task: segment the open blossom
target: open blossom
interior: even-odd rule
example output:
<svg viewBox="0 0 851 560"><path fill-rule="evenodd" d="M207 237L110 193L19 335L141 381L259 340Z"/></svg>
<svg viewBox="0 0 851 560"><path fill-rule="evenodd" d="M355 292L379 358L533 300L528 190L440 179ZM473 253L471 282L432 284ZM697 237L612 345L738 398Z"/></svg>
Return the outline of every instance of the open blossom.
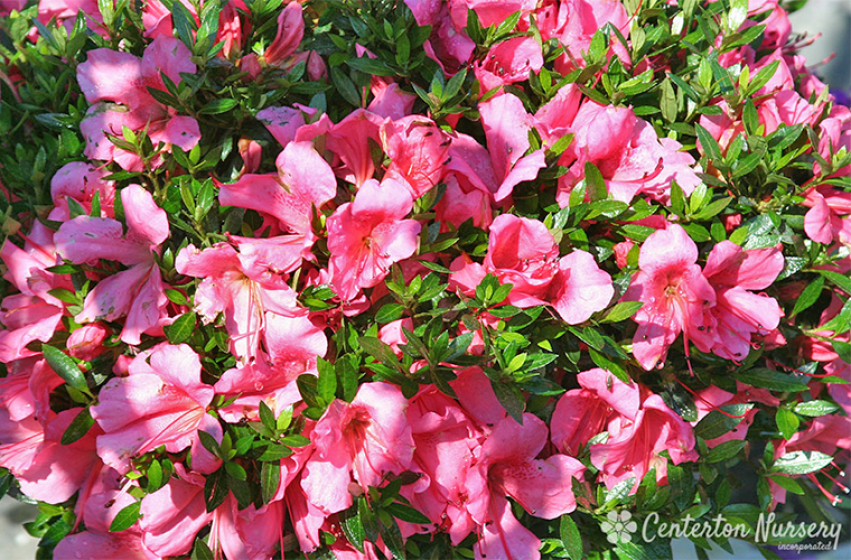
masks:
<svg viewBox="0 0 851 560"><path fill-rule="evenodd" d="M354 400L350 404L335 400L316 424L310 437L315 445L315 452L305 465L301 485L309 501L328 515L348 508L353 503L348 485L354 480L365 491L371 486L378 486L387 474L400 474L410 467L414 449L411 428L405 414L408 403L397 386L378 382L361 384Z"/></svg>
<svg viewBox="0 0 851 560"><path fill-rule="evenodd" d="M148 87L165 91L161 71L177 85L182 81L180 73L194 74L197 66L189 60L191 54L186 46L176 38L163 36L156 38L146 49L142 58L105 48L89 51L87 61L77 68L80 87L88 102L92 104L80 126L86 141L85 155L90 158L115 162L128 171L142 171L142 159L136 154L118 148L107 139L107 134L122 137L124 126L135 132L145 129L154 146L161 142L167 146L172 144L188 151L198 143L200 135L197 121L190 117L176 115L176 111L157 102L148 91Z"/></svg>
<svg viewBox="0 0 851 560"><path fill-rule="evenodd" d="M579 461L566 455L556 454L544 459L537 459L548 439L547 425L534 415L525 413L522 425L512 418L506 417L497 424L482 445L481 453L473 469L467 474L466 487L469 496L467 509L473 519L482 529L482 535L474 548L477 559L539 558L540 541L533 533L518 523L512 512L506 497L510 496L532 515L546 519L553 519L575 510L576 504L572 489L572 479L580 476L586 469Z"/></svg>
<svg viewBox="0 0 851 560"><path fill-rule="evenodd" d="M269 332L264 328L271 315L290 317L303 316L306 311L297 306L296 293L289 287L281 273L300 260L303 247L300 240L293 246L287 242L291 235L267 239L233 238L240 251L223 242L202 251L190 244L177 255L175 269L182 274L202 279L195 294L195 307L205 322L213 322L221 312L224 316L226 329L230 337L229 344L232 352L243 363L248 363L259 355L262 341Z"/></svg>
<svg viewBox="0 0 851 560"><path fill-rule="evenodd" d="M585 174L585 163L592 163L598 168L605 182L611 197L622 202L631 202L635 196L641 194L664 203L669 200L671 184L675 180L687 196L701 183L693 168L694 159L686 153L679 151L682 146L670 138L659 138L651 125L636 116L632 109L612 106L603 106L589 99L580 106L569 128L575 134L574 139L562 158L563 165L569 165L569 172L560 178L557 199L561 206L567 206L571 190Z"/></svg>
<svg viewBox="0 0 851 560"><path fill-rule="evenodd" d="M97 438L98 453L106 464L122 472L127 472L131 458L164 445L169 452L177 453L193 445L193 457L203 463L212 463L213 459L205 449L196 443L199 429L222 432L219 424L205 412L214 395L213 388L201 381L201 365L198 356L187 345L173 346L164 343L137 357L130 365L129 376L112 378L100 391L98 404L91 407L91 414L105 433ZM201 465L196 465L196 469L212 472Z"/></svg>
<svg viewBox="0 0 851 560"><path fill-rule="evenodd" d="M717 325L716 338L712 351L717 355L739 362L749 354L752 335L764 335L777 328L783 313L777 301L766 295L751 291L763 289L771 285L783 269L785 261L780 251L774 247L747 251L730 241L722 241L715 246L709 254L703 274L715 290L716 304L710 311Z"/></svg>
<svg viewBox="0 0 851 560"><path fill-rule="evenodd" d="M75 263L96 263L100 260L115 261L129 266L129 268L106 277L95 286L86 297L82 311L74 319L82 323L104 319L108 321L127 317L120 338L129 344L139 344L142 333L153 334L161 331L167 303L159 267L155 259L155 253L170 234L166 212L158 207L149 193L139 185L132 185L123 189L120 194L128 228L125 236L121 222L110 218L79 216L61 226L55 237L58 252L65 260Z"/></svg>
<svg viewBox="0 0 851 560"><path fill-rule="evenodd" d="M646 388L634 383L626 384L606 370L597 368L579 374L577 378L582 388L566 392L558 402L552 420L552 439L557 448L565 452L577 453L588 443L590 438L604 431L608 432L607 441L590 445L591 462L600 470L599 478L609 489L628 478L634 478L633 493L648 470L655 468L658 483L666 483L668 460L660 454L666 451L674 465L698 459L692 427L668 407L659 396L652 393Z"/></svg>
<svg viewBox="0 0 851 560"><path fill-rule="evenodd" d="M686 347L691 340L703 352L709 352L714 344L716 321L709 310L716 304L715 291L709 283L697 263L698 251L696 245L680 225L672 225L650 235L642 245L639 256L639 269L622 299L629 301L641 301L643 305L634 316L638 328L633 339L633 352L637 360L646 370L650 370L665 359L668 349L680 333L684 334Z"/></svg>
<svg viewBox="0 0 851 560"><path fill-rule="evenodd" d="M411 257L417 249L421 226L417 221L405 218L412 210L413 202L408 190L398 180L386 179L382 183L372 180L365 182L358 191L353 202L341 205L327 221L328 235L328 247L331 253L330 270L335 291L344 300L352 300L361 288L373 287L385 277L392 264Z"/></svg>
<svg viewBox="0 0 851 560"><path fill-rule="evenodd" d="M468 293L472 293L487 273L495 274L501 283L513 285L507 302L521 308L550 304L554 307L564 321L570 324L577 324L588 320L593 313L606 307L614 294L610 276L599 268L592 255L578 249L563 257L559 258L557 245L552 235L541 222L504 213L496 218L490 228L488 252L482 265L465 261L464 257L458 257L452 264L453 274L450 279Z"/></svg>

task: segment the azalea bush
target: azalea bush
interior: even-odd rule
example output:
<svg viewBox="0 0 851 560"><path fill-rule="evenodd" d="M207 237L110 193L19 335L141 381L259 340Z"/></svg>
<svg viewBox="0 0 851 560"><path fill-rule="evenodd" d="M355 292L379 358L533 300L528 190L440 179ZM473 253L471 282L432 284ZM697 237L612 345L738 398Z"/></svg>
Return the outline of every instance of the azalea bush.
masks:
<svg viewBox="0 0 851 560"><path fill-rule="evenodd" d="M628 538L642 520L723 519L772 559L783 537L758 538L759 513L774 512L780 521L833 523L847 519L845 467L851 446L851 114L807 66L785 12L802 2L777 0L313 0L286 3L279 0L0 1L0 197L3 275L0 344L0 492L38 505L38 517L25 528L39 540L39 558L433 558L670 558L670 538ZM692 534L697 557L731 542Z"/></svg>

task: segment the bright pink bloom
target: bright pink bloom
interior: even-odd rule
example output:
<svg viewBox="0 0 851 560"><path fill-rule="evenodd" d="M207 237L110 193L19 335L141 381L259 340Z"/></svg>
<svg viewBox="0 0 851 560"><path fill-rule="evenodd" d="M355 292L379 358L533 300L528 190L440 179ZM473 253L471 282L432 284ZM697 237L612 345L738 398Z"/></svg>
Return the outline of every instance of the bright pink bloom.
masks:
<svg viewBox="0 0 851 560"><path fill-rule="evenodd" d="M828 186L821 186L808 191L803 205L811 208L805 215L804 229L808 237L814 241L829 245L836 241L846 244L851 244L851 194Z"/></svg>
<svg viewBox="0 0 851 560"><path fill-rule="evenodd" d="M214 419L206 414L206 409L213 397L214 389L201 381L201 365L198 357L187 345L173 346L163 343L148 353L139 355L130 365L130 375L113 378L99 392L99 403L91 407L91 414L105 433L97 438L98 453L106 464L122 472L126 472L131 458L164 445L169 452L177 453L192 445L198 437L198 429L207 429L209 421L218 424Z"/></svg>
<svg viewBox="0 0 851 560"><path fill-rule="evenodd" d="M4 330L0 331L0 361L7 363L19 359L39 355L26 347L34 341L48 342L60 327L64 304L48 292L55 288L72 288L69 278L51 273L45 269L58 264L53 242L53 232L36 221L30 234L25 238L24 248L20 248L7 238L0 250L0 257L7 269L3 277L21 292L5 297L0 305Z"/></svg>
<svg viewBox="0 0 851 560"><path fill-rule="evenodd" d="M157 334L161 329L168 301L165 295L160 272L154 254L169 235L169 227L166 212L157 206L150 194L139 185L132 185L120 191L126 217L127 235L123 234L123 224L110 218L79 216L61 226L55 237L58 251L65 260L76 263L97 263L100 259L119 262L131 267L101 280L87 296L82 311L74 318L79 324L103 319L110 321L127 316L121 339L128 344L139 344L141 333Z"/></svg>
<svg viewBox="0 0 851 560"><path fill-rule="evenodd" d="M483 435L472 420L458 405L455 401L431 387L423 390L409 402L408 417L411 424L415 447L412 470L425 476L417 484L403 488L406 496L411 500L412 505L425 514L437 526L447 531L454 546L459 543L475 528L475 523L466 508L466 503L473 497L468 494L465 482L480 447L479 441ZM432 530L432 527L423 527L416 532Z"/></svg>
<svg viewBox="0 0 851 560"><path fill-rule="evenodd" d="M716 302L715 292L696 263L698 255L698 248L680 225L672 225L650 235L642 245L639 256L639 269L623 297L624 301L640 301L644 304L633 317L639 325L633 339L633 355L646 370L651 370L665 359L668 349L680 333L684 333L687 353L690 340L703 352L709 352L715 342L715 320L711 313L711 308Z"/></svg>
<svg viewBox="0 0 851 560"><path fill-rule="evenodd" d="M72 332L67 341L66 344L69 355L78 359L90 361L100 355L107 350L102 343L112 333L103 323L93 323L81 327Z"/></svg>
<svg viewBox="0 0 851 560"><path fill-rule="evenodd" d="M304 24L301 4L297 2L289 2L277 17L278 30L274 39L265 50L264 55L266 63L274 65L282 62L288 57L293 54L302 40L304 33Z"/></svg>
<svg viewBox="0 0 851 560"><path fill-rule="evenodd" d="M336 196L336 178L326 161L317 153L309 142L288 142L276 160L278 175L261 175L245 174L236 183L221 185L219 195L220 203L225 206L233 206L254 210L277 219L280 229L295 235L287 238L289 243L303 243L305 250L309 249L314 239L311 227L312 207L318 209Z"/></svg>
<svg viewBox="0 0 851 560"><path fill-rule="evenodd" d="M387 121L381 128L381 136L385 151L392 161L387 170L387 174L394 174L401 178L409 189L413 198L419 198L436 186L442 177L447 160L451 138L430 119L419 116L410 116L395 121Z"/></svg>
<svg viewBox="0 0 851 560"><path fill-rule="evenodd" d="M414 448L411 428L406 416L408 402L396 386L385 383L365 383L359 387L358 394L350 404L335 400L315 426L310 437L315 446L315 452L305 465L301 485L309 501L327 514L341 511L352 505L352 496L348 490L353 478L364 491L371 486L379 486L387 474L400 474L411 466Z"/></svg>
<svg viewBox="0 0 851 560"><path fill-rule="evenodd" d="M417 249L421 226L417 221L405 218L413 209L413 201L407 189L399 180L387 179L380 184L374 180L366 181L358 191L353 202L341 205L327 221L328 237L328 246L331 256L329 269L331 273L334 289L343 300L352 300L361 288L373 287L385 277L392 264L411 257Z"/></svg>
<svg viewBox="0 0 851 560"><path fill-rule="evenodd" d="M768 390L761 388L755 388L737 381L737 393L733 394L713 386L698 392L694 401L698 414L697 421L693 422L694 426L714 409L729 405L758 402L774 407L779 406L780 402L778 398L773 396ZM758 411L756 408L751 408L737 426L725 434L715 438L706 440L706 444L711 448L727 441L738 440L744 440L753 421Z"/></svg>
<svg viewBox="0 0 851 560"><path fill-rule="evenodd" d="M750 291L764 289L771 285L783 269L785 261L781 253L776 247L746 251L737 245L728 241L723 241L714 246L707 259L703 274L715 290L717 304L710 310L717 324L716 341L712 349L715 354L734 361L740 361L749 354L752 335L764 335L776 328L783 313L775 299L766 295L756 294Z"/></svg>
<svg viewBox="0 0 851 560"><path fill-rule="evenodd" d="M74 199L90 214L93 198L97 194L101 208L101 215L105 217L112 217L115 193L114 182L103 180L109 174L107 170L95 168L84 162L71 162L58 170L51 180L51 194L55 207L47 217L51 220L64 222L70 219L70 214L68 208L68 198Z"/></svg>
<svg viewBox="0 0 851 560"><path fill-rule="evenodd" d="M610 197L623 202L631 202L636 195L643 194L664 203L669 200L671 183L675 180L688 196L700 182L692 167L695 162L689 154L679 151L682 146L676 141L666 138L659 138L651 125L635 115L632 109L612 106L603 106L589 100L580 107L570 127L575 137L562 158L562 165L570 164L570 171L559 179L557 199L561 206L567 206L570 192L578 181L584 177L585 162L593 163L600 171L606 183Z"/></svg>
<svg viewBox="0 0 851 560"><path fill-rule="evenodd" d="M177 556L189 553L195 540L196 534L213 519L213 513L207 513L204 495L204 477L194 473L188 473L177 463L176 469L181 478L172 477L165 486L153 494L149 494L142 500L140 525L144 547L156 557Z"/></svg>
<svg viewBox="0 0 851 560"><path fill-rule="evenodd" d="M272 136L285 148L290 142L294 140L298 129L306 124L308 118L312 117L316 113L315 109L303 106L295 103L294 108L286 107L268 107L258 112L256 116L257 120L264 124Z"/></svg>
<svg viewBox="0 0 851 560"><path fill-rule="evenodd" d="M532 72L539 72L544 63L541 45L532 37L526 36L512 38L501 42L492 47L482 62L476 62L474 66L475 74L481 85L481 94L498 87L527 80Z"/></svg>
<svg viewBox="0 0 851 560"><path fill-rule="evenodd" d="M147 127L147 133L155 147L161 142L167 146L172 144L188 151L198 143L200 133L197 122L191 117L177 116L174 109L160 104L148 92L147 87L166 91L160 72L165 73L176 85L181 82L180 72L194 74L197 66L189 60L191 54L186 46L176 38L162 36L155 39L146 49L141 59L131 54L104 48L89 51L87 61L78 67L78 81L87 101L93 104L81 124L81 130L86 140L85 155L90 158L116 162L127 171L142 171L142 161L138 155L115 147L107 138L107 134L122 137L124 125L137 133ZM159 158L153 164L159 165Z"/></svg>
<svg viewBox="0 0 851 560"><path fill-rule="evenodd" d="M557 454L544 459L537 459L549 439L547 425L532 414L524 413L522 426L508 416L498 423L483 444L480 457L467 476L466 487L469 497L467 510L483 531L475 549L477 559L541 558L538 552L540 541L533 533L518 523L511 512L506 496L510 496L532 515L546 519L554 519L575 509L576 504L572 489L572 479L580 477L586 468L578 461L566 455Z"/></svg>
<svg viewBox="0 0 851 560"><path fill-rule="evenodd" d="M586 321L593 313L606 307L614 294L610 276L600 269L590 253L577 250L559 259L557 245L552 235L541 222L504 213L496 218L490 228L488 252L482 265L475 263L465 263L463 256L452 262L452 269L457 272L450 278L466 292L473 292L486 273L494 273L501 283L513 285L507 301L511 304L522 308L550 304L555 308L564 321L570 324L577 324Z"/></svg>
<svg viewBox="0 0 851 560"><path fill-rule="evenodd" d="M510 196L515 186L524 181L532 181L537 177L538 171L546 165L543 148L524 156L531 146L528 137L531 128L531 117L526 112L520 99L511 94L503 94L479 105L483 126L487 140L487 146L490 162L493 171L491 176L486 167L474 160L467 160L463 142L453 142L453 148L459 152L453 154L452 164L457 164L457 170L463 173L465 161L470 168L466 174L473 173L493 197L496 202L500 202ZM455 161L460 157L461 161Z"/></svg>

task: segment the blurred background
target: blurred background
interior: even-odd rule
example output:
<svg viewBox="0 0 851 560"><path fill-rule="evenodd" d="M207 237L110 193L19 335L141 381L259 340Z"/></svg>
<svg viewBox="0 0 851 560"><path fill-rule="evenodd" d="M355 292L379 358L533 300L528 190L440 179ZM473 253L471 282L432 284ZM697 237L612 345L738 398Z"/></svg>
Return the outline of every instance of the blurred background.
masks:
<svg viewBox="0 0 851 560"><path fill-rule="evenodd" d="M829 85L832 92L840 91L847 95L851 90L851 0L809 0L803 8L790 15L793 32L811 39L821 34L812 44L803 48L801 52L806 56L809 66L815 68L816 73ZM24 531L20 524L33 520L37 512L35 506L24 504L9 497L0 501L0 560L32 560L35 556L37 542ZM808 559L829 560L848 560L851 556L851 547L847 542L836 551L814 555L792 553L792 557L802 560ZM743 543L737 543L735 557L742 560L763 557L756 549ZM675 543L674 550L677 558L691 558L695 555L693 546L687 540ZM714 559L733 558L717 548L709 556Z"/></svg>

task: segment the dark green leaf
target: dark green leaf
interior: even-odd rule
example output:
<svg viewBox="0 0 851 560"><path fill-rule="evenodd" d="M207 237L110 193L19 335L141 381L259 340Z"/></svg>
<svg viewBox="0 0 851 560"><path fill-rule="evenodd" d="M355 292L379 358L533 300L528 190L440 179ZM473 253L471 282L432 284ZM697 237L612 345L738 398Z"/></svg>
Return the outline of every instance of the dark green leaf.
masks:
<svg viewBox="0 0 851 560"><path fill-rule="evenodd" d="M431 524L430 519L414 508L410 506L397 502L388 505L384 509L393 516L397 518L410 523L426 525Z"/></svg>
<svg viewBox="0 0 851 560"><path fill-rule="evenodd" d="M94 424L94 420L90 412L89 408L83 408L75 417L63 434L61 438L61 445L67 445L71 444L82 438Z"/></svg>
<svg viewBox="0 0 851 560"><path fill-rule="evenodd" d="M91 396L84 374L73 360L57 348L44 344L42 344L42 351L47 362L54 371L70 386L84 394Z"/></svg>
<svg viewBox="0 0 851 560"><path fill-rule="evenodd" d="M581 534L576 524L570 516L566 514L561 516L560 527L560 537L563 545L568 555L571 560L581 560L583 557L583 547Z"/></svg>
<svg viewBox="0 0 851 560"><path fill-rule="evenodd" d="M139 519L141 502L133 502L133 503L123 508L115 517L110 525L109 530L111 532L118 532L123 531L131 527Z"/></svg>
<svg viewBox="0 0 851 560"><path fill-rule="evenodd" d="M189 339L195 329L196 321L196 314L193 312L183 314L179 317L170 325L163 328L167 338L171 344L180 344Z"/></svg>

